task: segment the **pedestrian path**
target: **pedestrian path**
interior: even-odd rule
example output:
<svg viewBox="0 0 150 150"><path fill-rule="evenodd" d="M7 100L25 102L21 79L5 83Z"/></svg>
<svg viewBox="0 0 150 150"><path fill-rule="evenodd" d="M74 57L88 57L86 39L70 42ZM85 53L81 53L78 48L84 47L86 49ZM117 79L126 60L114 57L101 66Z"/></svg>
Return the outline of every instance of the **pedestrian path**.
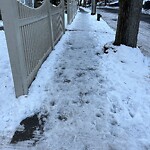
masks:
<svg viewBox="0 0 150 150"><path fill-rule="evenodd" d="M52 81L53 88L48 86L50 97L53 97L53 101L51 110L49 112L49 116L47 124L46 123L47 130L45 134L46 139L36 147L41 146L48 145L46 149L61 150L59 149L76 150L82 150L86 149L93 150L93 149L97 150L100 148L104 149L106 146L105 141L110 140L109 131L114 121L112 117L109 125L106 121L110 119L107 113L109 110L109 105L107 105L107 102L105 77L101 74L101 70L102 66L100 59L100 55L103 45L108 37L110 36L110 41L114 35L112 31L109 35L106 35L106 32L110 32L110 30L105 29L104 22L100 22L96 25L93 24L93 22L97 22L96 17L90 16L90 13L86 13L82 11L79 11L72 25L68 26L65 35L68 38L62 39L63 50L56 63L54 74ZM60 43L57 44L56 49L58 49Z"/></svg>

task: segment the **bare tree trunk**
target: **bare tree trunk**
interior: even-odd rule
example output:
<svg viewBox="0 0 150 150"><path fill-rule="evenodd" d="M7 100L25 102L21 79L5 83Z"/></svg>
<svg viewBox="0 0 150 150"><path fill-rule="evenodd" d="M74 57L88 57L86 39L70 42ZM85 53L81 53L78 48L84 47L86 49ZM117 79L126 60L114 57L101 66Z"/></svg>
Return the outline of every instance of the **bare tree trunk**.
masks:
<svg viewBox="0 0 150 150"><path fill-rule="evenodd" d="M142 4L143 0L119 0L119 14L117 28L116 36L115 40L114 45L118 45L122 44L133 47L136 47L137 43L137 39L139 28L140 19L140 15L142 7Z"/></svg>
<svg viewBox="0 0 150 150"><path fill-rule="evenodd" d="M95 15L96 13L96 0L92 0L92 6L91 11L91 15Z"/></svg>
<svg viewBox="0 0 150 150"><path fill-rule="evenodd" d="M107 4L107 0L105 0L105 7Z"/></svg>

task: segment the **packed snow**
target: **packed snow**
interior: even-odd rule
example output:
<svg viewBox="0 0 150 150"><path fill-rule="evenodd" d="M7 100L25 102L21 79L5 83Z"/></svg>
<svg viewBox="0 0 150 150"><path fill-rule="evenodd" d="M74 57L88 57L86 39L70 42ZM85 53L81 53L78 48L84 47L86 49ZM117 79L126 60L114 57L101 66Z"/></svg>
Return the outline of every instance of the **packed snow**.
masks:
<svg viewBox="0 0 150 150"><path fill-rule="evenodd" d="M150 58L143 55L139 48L131 48L123 45L119 46L113 46L112 41L114 41L115 34L114 30L109 27L104 20L96 21L96 16L91 16L89 12L79 11L71 25L67 27L66 32L56 46L42 66L35 80L32 84L29 90L29 94L15 99L14 87L4 32L0 30L0 83L0 99L1 103L0 108L1 111L0 116L0 150L24 149L43 150L108 150L112 149L119 150L143 150L150 149L150 73ZM9 144L14 133L23 119L36 113L37 112L47 113L48 115L44 129L44 133L36 145L32 145L32 141L26 141L15 144Z"/></svg>

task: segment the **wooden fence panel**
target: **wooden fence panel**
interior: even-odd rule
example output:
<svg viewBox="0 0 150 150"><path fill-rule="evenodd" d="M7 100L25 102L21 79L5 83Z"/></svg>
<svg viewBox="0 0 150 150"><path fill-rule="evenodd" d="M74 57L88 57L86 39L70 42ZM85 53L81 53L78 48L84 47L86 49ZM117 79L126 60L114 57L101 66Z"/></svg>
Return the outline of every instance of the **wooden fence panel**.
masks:
<svg viewBox="0 0 150 150"><path fill-rule="evenodd" d="M1 7L6 37L11 66L12 70L16 96L17 97L28 93L28 89L30 85L34 79L39 69L44 61L51 51L53 47L58 41L63 34L65 30L64 29L64 4L63 0L58 7L55 7L50 4L49 0L45 0L42 6L38 8L34 9L24 5L16 0L5 0L0 2Z"/></svg>

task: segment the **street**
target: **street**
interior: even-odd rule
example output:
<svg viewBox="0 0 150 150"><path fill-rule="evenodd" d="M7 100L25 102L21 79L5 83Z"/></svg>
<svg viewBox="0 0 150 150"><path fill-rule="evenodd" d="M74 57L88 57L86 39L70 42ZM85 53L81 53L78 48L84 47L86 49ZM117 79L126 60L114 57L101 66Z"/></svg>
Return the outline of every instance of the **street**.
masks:
<svg viewBox="0 0 150 150"><path fill-rule="evenodd" d="M144 54L148 55L149 57L150 55L150 46L148 40L150 37L150 15L142 14L141 15L141 19L139 32L138 39L138 47L140 47L140 48ZM107 8L97 8L97 13L99 13L103 16L102 17L109 25L110 26L115 30L116 30L117 26L118 10L119 9Z"/></svg>

